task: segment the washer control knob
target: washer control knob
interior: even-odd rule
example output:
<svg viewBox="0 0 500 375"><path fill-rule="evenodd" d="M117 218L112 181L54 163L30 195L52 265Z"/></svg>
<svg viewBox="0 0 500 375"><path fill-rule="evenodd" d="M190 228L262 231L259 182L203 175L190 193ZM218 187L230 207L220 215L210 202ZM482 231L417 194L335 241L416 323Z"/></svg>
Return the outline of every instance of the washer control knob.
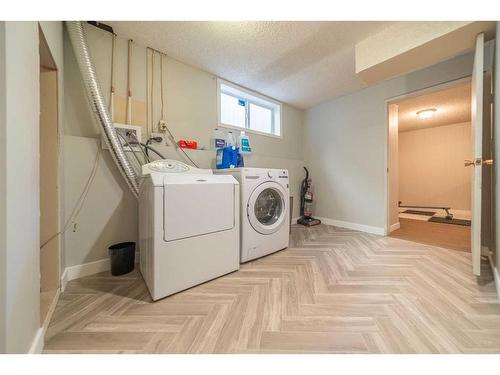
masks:
<svg viewBox="0 0 500 375"><path fill-rule="evenodd" d="M268 176L271 180L274 176L274 175L272 171L268 171Z"/></svg>

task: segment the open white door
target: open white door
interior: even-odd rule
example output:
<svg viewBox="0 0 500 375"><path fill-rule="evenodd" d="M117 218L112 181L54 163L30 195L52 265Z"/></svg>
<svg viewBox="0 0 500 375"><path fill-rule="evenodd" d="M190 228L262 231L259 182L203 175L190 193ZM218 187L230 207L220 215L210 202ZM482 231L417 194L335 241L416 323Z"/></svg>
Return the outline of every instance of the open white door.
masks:
<svg viewBox="0 0 500 375"><path fill-rule="evenodd" d="M472 160L465 160L465 165L472 167L472 200L471 248L472 256L473 273L478 276L480 275L481 265L481 236L482 176L482 158L483 114L483 82L484 60L484 34L479 34L476 39L476 45L472 76L471 110L472 152Z"/></svg>

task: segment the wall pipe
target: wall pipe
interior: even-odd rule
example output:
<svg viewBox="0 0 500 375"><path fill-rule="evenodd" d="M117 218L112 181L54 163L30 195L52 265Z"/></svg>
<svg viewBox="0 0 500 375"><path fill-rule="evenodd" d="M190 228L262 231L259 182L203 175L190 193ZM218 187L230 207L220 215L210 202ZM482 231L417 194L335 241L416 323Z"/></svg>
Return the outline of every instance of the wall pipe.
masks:
<svg viewBox="0 0 500 375"><path fill-rule="evenodd" d="M78 21L66 21L65 23L75 55L84 84L86 91L88 100L95 118L101 128L113 159L118 168L135 197L138 198L138 188L137 175L128 159L119 139L113 124L102 94L86 40L82 22Z"/></svg>

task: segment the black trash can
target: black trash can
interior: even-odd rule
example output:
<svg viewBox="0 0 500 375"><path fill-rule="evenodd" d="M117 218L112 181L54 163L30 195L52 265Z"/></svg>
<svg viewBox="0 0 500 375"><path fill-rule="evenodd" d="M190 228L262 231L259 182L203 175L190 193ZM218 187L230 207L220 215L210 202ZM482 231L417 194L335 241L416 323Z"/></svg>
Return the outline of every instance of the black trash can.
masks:
<svg viewBox="0 0 500 375"><path fill-rule="evenodd" d="M109 247L109 251L111 268L111 274L114 276L122 275L130 272L134 269L135 259L135 242L125 242L121 243L115 244Z"/></svg>

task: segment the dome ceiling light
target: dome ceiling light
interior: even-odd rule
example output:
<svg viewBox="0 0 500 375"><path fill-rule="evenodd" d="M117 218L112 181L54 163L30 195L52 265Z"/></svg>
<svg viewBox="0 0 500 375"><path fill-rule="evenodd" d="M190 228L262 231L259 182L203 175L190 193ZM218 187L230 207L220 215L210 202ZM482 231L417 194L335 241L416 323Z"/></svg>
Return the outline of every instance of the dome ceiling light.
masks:
<svg viewBox="0 0 500 375"><path fill-rule="evenodd" d="M436 108L431 108L427 109L421 110L416 113L419 118L425 120L430 118L433 117L437 110Z"/></svg>

